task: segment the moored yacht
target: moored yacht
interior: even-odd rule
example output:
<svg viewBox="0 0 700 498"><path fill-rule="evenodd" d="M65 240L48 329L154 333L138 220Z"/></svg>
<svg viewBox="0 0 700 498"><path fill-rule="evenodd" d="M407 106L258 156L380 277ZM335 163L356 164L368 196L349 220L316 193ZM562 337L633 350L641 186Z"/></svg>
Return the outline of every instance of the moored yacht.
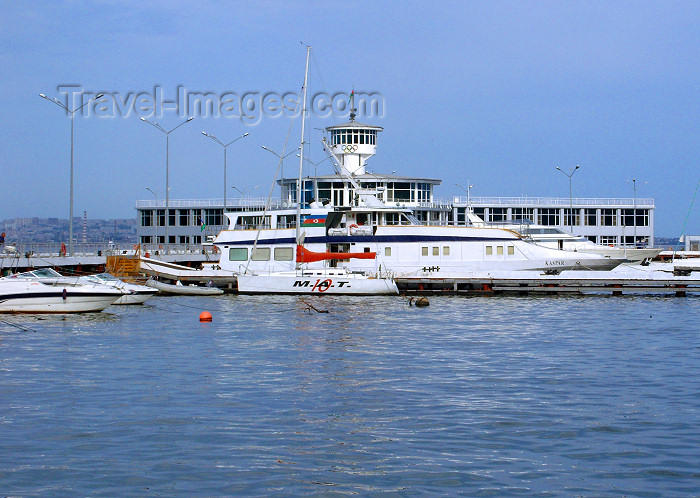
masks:
<svg viewBox="0 0 700 498"><path fill-rule="evenodd" d="M362 272L368 274L388 274L396 278L423 276L427 278L457 277L471 272L534 270L553 273L569 270L610 270L625 261L624 257L617 258L595 254L560 250L536 244L512 230L491 227L427 225L417 219L410 210L398 203L390 204L380 200L376 186L366 181L366 160L375 154L380 127L357 123L353 108L348 123L329 127L330 141L323 140L324 149L329 155L337 172L332 182L341 183L346 196L335 198L322 198L320 188L301 188L302 179L301 168L295 191L289 187L288 194L295 207L226 213L229 219L229 229L221 231L213 243L221 252L220 267L224 270L238 274L284 272L303 269L342 268L350 272ZM373 258L337 257L308 262L298 260L296 249L302 239L304 249L319 253L374 253Z"/></svg>
<svg viewBox="0 0 700 498"><path fill-rule="evenodd" d="M104 310L125 294L122 290L97 283L82 283L76 278L65 277L51 269L46 268L17 274L0 279L0 312L7 313L66 313L95 312Z"/></svg>

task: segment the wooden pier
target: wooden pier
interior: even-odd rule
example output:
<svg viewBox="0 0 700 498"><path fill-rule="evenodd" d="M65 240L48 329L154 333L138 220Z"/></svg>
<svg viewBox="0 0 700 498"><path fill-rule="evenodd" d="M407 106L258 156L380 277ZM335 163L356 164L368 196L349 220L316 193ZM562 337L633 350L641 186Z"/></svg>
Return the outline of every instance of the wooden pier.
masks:
<svg viewBox="0 0 700 498"><path fill-rule="evenodd" d="M616 296L627 294L668 294L683 297L689 294L700 293L700 278L670 276L666 279L658 278L635 278L617 277L613 275L602 277L581 277L544 275L516 277L505 277L486 276L463 278L397 278L397 285L401 292L410 295L450 294L457 295L490 295L507 294L514 295L547 294L551 295L564 294L608 294Z"/></svg>

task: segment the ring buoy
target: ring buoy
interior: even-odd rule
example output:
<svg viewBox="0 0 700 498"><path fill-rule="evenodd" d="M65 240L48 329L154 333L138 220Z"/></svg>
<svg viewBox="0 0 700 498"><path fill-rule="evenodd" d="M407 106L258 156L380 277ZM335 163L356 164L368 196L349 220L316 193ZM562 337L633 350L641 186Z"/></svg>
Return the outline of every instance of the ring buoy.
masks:
<svg viewBox="0 0 700 498"><path fill-rule="evenodd" d="M352 224L348 227L352 230L352 229L356 229L360 227L356 224Z"/></svg>
<svg viewBox="0 0 700 498"><path fill-rule="evenodd" d="M135 244L133 247L134 250L137 250L138 248L138 244Z"/></svg>
<svg viewBox="0 0 700 498"><path fill-rule="evenodd" d="M66 248L65 243L61 243L60 255L65 256L67 252Z"/></svg>
<svg viewBox="0 0 700 498"><path fill-rule="evenodd" d="M215 254L218 253L218 248L215 246L213 246L213 251L211 251Z"/></svg>

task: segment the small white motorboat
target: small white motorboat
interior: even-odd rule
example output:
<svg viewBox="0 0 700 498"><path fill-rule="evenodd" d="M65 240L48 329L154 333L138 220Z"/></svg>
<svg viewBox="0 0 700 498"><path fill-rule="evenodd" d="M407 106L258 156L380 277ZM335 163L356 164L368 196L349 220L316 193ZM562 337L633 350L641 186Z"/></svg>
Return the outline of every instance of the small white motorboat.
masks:
<svg viewBox="0 0 700 498"><path fill-rule="evenodd" d="M65 313L98 312L103 310L123 296L123 291L115 288L97 283L82 283L76 278L65 277L51 269L41 269L0 278L0 312L7 313Z"/></svg>
<svg viewBox="0 0 700 498"><path fill-rule="evenodd" d="M124 305L135 304L142 304L160 291L159 290L148 286L135 284L126 282L108 273L101 273L93 275L79 277L79 281L87 283L89 282L101 284L116 288L126 292L114 304Z"/></svg>
<svg viewBox="0 0 700 498"><path fill-rule="evenodd" d="M223 290L219 288L211 286L200 286L192 284L188 285L184 285L179 281L175 284L171 284L150 278L146 281L146 285L160 291L164 294L183 295L218 295L223 294Z"/></svg>

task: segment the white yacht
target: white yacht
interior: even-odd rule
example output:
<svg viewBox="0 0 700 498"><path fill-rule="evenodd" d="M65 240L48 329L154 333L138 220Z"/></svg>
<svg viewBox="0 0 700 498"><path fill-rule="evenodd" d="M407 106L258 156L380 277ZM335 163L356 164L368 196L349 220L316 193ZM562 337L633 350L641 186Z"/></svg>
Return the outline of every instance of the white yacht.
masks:
<svg viewBox="0 0 700 498"><path fill-rule="evenodd" d="M65 277L53 270L46 268L0 278L0 312L7 313L64 313L97 312L105 309L123 296L124 292L119 289L97 283L84 283L75 278Z"/></svg>
<svg viewBox="0 0 700 498"><path fill-rule="evenodd" d="M328 198L323 203L312 199L313 192L301 187L301 170L295 191L288 191L294 205L287 208L225 213L229 220L229 229L221 231L213 243L221 252L220 269L240 275L295 271L300 269L313 270L339 268L351 272L398 277L454 278L473 272L532 270L555 273L565 270L610 270L625 261L625 257L612 257L589 253L560 250L539 245L512 230L491 227L426 225L417 219L410 210L398 204L390 205L380 200L376 189L366 181L366 160L376 153L377 135L383 128L356 122L353 108L349 123L328 127L330 142L323 140L324 149L330 156L336 170L335 183L342 183L348 195L335 206ZM307 261L299 259L298 244L308 251L341 255ZM372 257L341 256L346 253L371 253ZM297 278L291 285L307 285Z"/></svg>

